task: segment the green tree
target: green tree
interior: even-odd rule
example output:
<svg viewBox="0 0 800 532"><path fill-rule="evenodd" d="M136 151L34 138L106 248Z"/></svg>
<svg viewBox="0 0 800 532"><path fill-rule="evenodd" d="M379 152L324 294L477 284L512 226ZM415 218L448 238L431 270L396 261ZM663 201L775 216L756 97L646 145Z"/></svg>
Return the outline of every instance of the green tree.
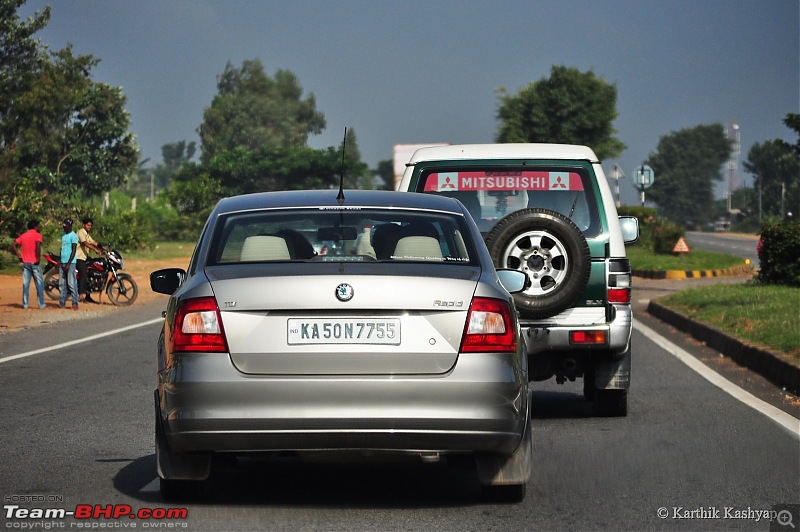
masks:
<svg viewBox="0 0 800 532"><path fill-rule="evenodd" d="M340 146L339 153L343 148L345 151L343 162L344 168L340 169L338 173L344 170L343 183L345 188L370 190L374 188L373 178L367 164L361 161L361 154L357 144L357 140L355 130L351 128L346 131L346 141L344 146Z"/></svg>
<svg viewBox="0 0 800 532"><path fill-rule="evenodd" d="M14 155L5 159L10 176L20 176L30 169L39 168L37 175L41 187L70 194L81 191L90 196L119 187L136 165L138 151L133 134L129 133L130 118L125 108L126 99L121 89L93 81L90 77L91 70L99 61L90 55L74 56L70 45L63 49L53 53L48 61L43 61L35 73L29 74L35 79L28 90L18 95L12 109L19 123L12 141Z"/></svg>
<svg viewBox="0 0 800 532"><path fill-rule="evenodd" d="M500 122L496 138L497 142L540 142L580 144L590 146L601 160L618 156L627 148L616 136L616 131L612 125L618 114L616 110L617 94L616 86L605 82L591 71L581 72L577 69L564 66L553 66L549 77L529 84L513 95L508 94L505 88L498 89L500 102L497 116Z"/></svg>
<svg viewBox="0 0 800 532"><path fill-rule="evenodd" d="M179 142L164 144L161 149L163 163L158 165L153 169L147 171L149 180L149 172L153 172L154 186L161 191L169 185L172 177L184 164L189 162L194 158L196 151L196 142L179 141Z"/></svg>
<svg viewBox="0 0 800 532"><path fill-rule="evenodd" d="M784 216L786 212L797 208L800 203L800 157L793 146L779 139L754 144L748 152L747 160L743 162L743 166L746 171L754 176L754 186L760 199L760 212L762 216Z"/></svg>
<svg viewBox="0 0 800 532"><path fill-rule="evenodd" d="M12 171L12 167L16 158L16 143L20 130L25 127L24 116L20 116L17 107L18 98L30 90L34 82L35 75L45 57L39 42L32 36L46 26L50 18L51 9L49 5L21 23L17 11L27 0L0 0L0 186L6 183Z"/></svg>
<svg viewBox="0 0 800 532"><path fill-rule="evenodd" d="M784 124L789 128L793 130L797 136L797 139L793 147L797 155L800 156L800 114L796 113L789 113L784 119Z"/></svg>
<svg viewBox="0 0 800 532"><path fill-rule="evenodd" d="M186 221L189 232L196 233L201 229L209 213L218 200L225 196L219 180L209 176L208 172L203 169L201 165L194 163L186 163L174 174L171 185L164 193L170 205L179 215L182 221Z"/></svg>
<svg viewBox="0 0 800 532"><path fill-rule="evenodd" d="M245 60L240 68L235 68L229 62L218 79L218 93L204 112L204 119L198 130L201 141L201 161L206 163L221 153L239 148L251 150L265 146L278 147L292 147L305 146L309 134L319 134L325 127L325 116L317 110L313 93L301 100L303 90L294 74L285 70L278 70L273 79L266 74L260 60Z"/></svg>
<svg viewBox="0 0 800 532"><path fill-rule="evenodd" d="M714 181L723 180L722 165L730 157L731 145L721 124L710 124L677 131L661 137L656 152L650 155L646 163L652 167L656 177L653 184L647 191L647 198L657 203L660 216L681 224L690 220L697 224L711 221L713 214L708 207L713 204Z"/></svg>
<svg viewBox="0 0 800 532"><path fill-rule="evenodd" d="M124 108L125 100L121 90L92 80L91 70L99 61L90 55L74 56L71 46L51 53L32 35L48 24L50 13L49 7L20 23L17 11L24 1L0 0L0 199L0 232L16 233L28 217L35 216L44 221L62 218L68 203L78 210L71 198L84 193L90 195L113 189L124 181L139 157L133 135L127 132L130 120Z"/></svg>
<svg viewBox="0 0 800 532"><path fill-rule="evenodd" d="M372 170L374 176L380 179L383 182L376 188L383 190L394 190L394 164L392 159L379 161L376 168Z"/></svg>
<svg viewBox="0 0 800 532"><path fill-rule="evenodd" d="M216 180L226 195L231 195L270 191L327 188L338 186L338 179L341 156L341 152L330 148L326 150L318 150L305 146L286 147L265 146L250 150L240 147L224 151L202 166L210 178Z"/></svg>

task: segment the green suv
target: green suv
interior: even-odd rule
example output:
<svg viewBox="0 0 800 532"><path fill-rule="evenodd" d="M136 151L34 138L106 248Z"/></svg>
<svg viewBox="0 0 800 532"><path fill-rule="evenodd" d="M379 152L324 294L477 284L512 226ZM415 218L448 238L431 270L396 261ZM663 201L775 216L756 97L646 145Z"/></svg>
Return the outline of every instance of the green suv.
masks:
<svg viewBox="0 0 800 532"><path fill-rule="evenodd" d="M398 190L451 196L461 201L479 227L496 268L518 269L529 277L525 291L513 294L526 342L530 380L543 381L554 377L559 384L583 377L585 398L593 401L600 416L627 416L627 394L630 383L632 314L631 303L631 271L624 245L638 240L637 218L619 216L601 164L592 150L584 146L551 144L487 144L483 145L451 145L418 149L409 160Z"/></svg>

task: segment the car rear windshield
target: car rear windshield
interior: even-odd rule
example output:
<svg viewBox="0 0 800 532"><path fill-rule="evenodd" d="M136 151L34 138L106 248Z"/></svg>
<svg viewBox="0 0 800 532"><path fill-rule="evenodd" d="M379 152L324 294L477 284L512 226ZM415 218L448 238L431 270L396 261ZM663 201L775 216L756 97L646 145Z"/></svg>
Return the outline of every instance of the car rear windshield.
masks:
<svg viewBox="0 0 800 532"><path fill-rule="evenodd" d="M556 211L570 218L586 236L594 236L600 233L600 221L590 177L587 170L581 167L536 167L528 166L515 168L505 167L436 168L422 171L418 187L419 191L453 197L461 201L470 212L483 233L488 232L496 221L513 212L528 208L543 208Z"/></svg>
<svg viewBox="0 0 800 532"><path fill-rule="evenodd" d="M394 262L421 262L435 264L473 264L478 262L464 217L460 215L427 211L349 207L345 208L283 209L269 209L223 215L216 221L207 264L216 265L263 262L310 261L355 262L387 261Z"/></svg>

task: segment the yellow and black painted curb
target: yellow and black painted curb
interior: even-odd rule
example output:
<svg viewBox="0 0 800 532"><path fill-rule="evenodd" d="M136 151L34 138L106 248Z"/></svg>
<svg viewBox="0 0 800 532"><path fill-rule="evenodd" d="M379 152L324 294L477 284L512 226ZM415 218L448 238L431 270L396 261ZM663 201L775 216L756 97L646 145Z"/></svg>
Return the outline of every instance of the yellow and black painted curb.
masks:
<svg viewBox="0 0 800 532"><path fill-rule="evenodd" d="M632 276L654 279L678 279L697 278L716 277L733 276L750 273L754 271L748 260L742 265L725 269L709 270L632 270Z"/></svg>

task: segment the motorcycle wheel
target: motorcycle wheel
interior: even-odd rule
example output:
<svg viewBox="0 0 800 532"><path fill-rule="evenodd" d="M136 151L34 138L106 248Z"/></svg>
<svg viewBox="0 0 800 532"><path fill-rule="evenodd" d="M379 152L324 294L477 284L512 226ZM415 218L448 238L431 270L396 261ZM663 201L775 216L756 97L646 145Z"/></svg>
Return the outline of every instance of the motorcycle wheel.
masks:
<svg viewBox="0 0 800 532"><path fill-rule="evenodd" d="M60 296L59 284L60 280L58 270L58 268L54 268L45 274L44 279L44 287L46 295L51 299L58 300Z"/></svg>
<svg viewBox="0 0 800 532"><path fill-rule="evenodd" d="M109 282L106 292L109 299L114 305L121 306L128 306L134 303L138 295L138 286L131 276L127 274L119 274L116 281Z"/></svg>

